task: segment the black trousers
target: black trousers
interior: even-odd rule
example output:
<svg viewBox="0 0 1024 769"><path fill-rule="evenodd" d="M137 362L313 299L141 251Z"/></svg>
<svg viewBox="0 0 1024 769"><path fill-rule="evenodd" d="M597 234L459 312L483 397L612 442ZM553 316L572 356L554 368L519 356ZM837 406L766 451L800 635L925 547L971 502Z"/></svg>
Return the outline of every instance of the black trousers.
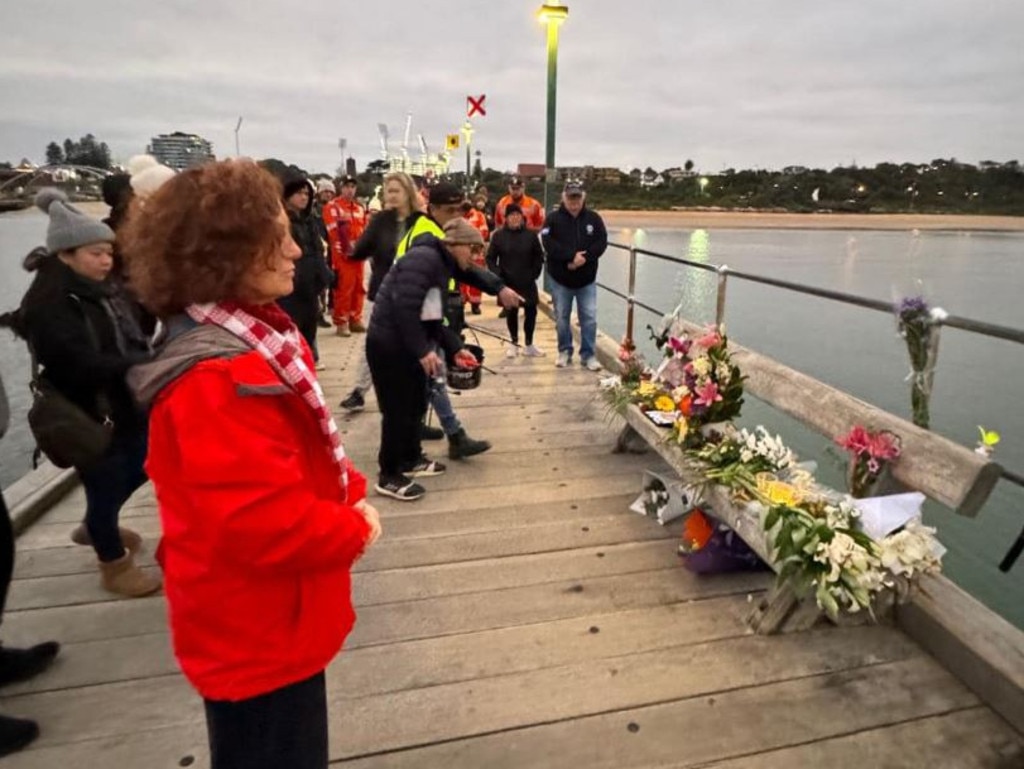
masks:
<svg viewBox="0 0 1024 769"><path fill-rule="evenodd" d="M12 525L7 507L2 495L0 493L0 622L2 620L8 592L12 577L15 554L15 540Z"/></svg>
<svg viewBox="0 0 1024 769"><path fill-rule="evenodd" d="M390 480L402 475L403 470L416 462L422 454L419 426L427 407L427 378L419 362L405 350L382 344L371 334L367 340L366 354L377 399L382 415L381 440L378 458L381 480Z"/></svg>
<svg viewBox="0 0 1024 769"><path fill-rule="evenodd" d="M532 345L536 323L537 313L537 304L527 303L523 305L524 318L523 327L526 345ZM519 308L506 309L506 318L508 331L512 342L517 343L519 338L518 329L518 318Z"/></svg>
<svg viewBox="0 0 1024 769"><path fill-rule="evenodd" d="M236 702L204 700L211 757L211 769L326 769L328 762L328 732L325 675L322 671L310 678L253 698Z"/></svg>

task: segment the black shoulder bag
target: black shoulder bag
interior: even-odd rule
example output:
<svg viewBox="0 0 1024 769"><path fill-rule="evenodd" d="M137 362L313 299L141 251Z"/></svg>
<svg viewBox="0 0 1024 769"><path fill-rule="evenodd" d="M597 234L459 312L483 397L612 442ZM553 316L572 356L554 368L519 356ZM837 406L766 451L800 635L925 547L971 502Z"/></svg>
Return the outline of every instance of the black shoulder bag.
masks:
<svg viewBox="0 0 1024 769"><path fill-rule="evenodd" d="M102 415L102 420L98 421L58 391L40 370L33 346L29 343L32 371L31 387L33 402L28 414L28 422L39 449L56 467L65 468L87 469L101 459L110 447L114 424L110 402L101 387L97 392L96 401L98 413ZM83 309L83 316L90 342L96 351L100 350L99 339L91 322Z"/></svg>

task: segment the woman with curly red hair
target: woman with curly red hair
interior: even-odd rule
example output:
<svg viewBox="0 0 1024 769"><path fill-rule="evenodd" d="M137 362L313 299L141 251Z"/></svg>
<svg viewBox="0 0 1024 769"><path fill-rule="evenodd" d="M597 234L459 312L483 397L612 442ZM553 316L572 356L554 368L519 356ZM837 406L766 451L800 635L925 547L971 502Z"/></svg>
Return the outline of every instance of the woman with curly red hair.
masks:
<svg viewBox="0 0 1024 769"><path fill-rule="evenodd" d="M129 380L140 402L151 405L148 471L154 485L164 532L157 558L163 568L175 653L186 676L204 698L213 769L225 767L319 769L327 766L327 715L324 671L354 624L349 569L381 532L377 512L365 502L366 481L347 457L316 376L310 348L275 300L291 292L299 250L291 236L278 182L249 161L225 161L188 169L167 182L142 206L132 210L119 239L138 297L165 322L169 339L154 362L133 369Z"/></svg>

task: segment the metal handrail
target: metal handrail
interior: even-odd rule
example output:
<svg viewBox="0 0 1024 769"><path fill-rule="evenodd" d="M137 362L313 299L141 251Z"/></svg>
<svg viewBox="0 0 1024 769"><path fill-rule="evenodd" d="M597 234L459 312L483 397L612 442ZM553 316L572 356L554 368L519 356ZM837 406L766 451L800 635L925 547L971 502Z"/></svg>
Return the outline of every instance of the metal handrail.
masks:
<svg viewBox="0 0 1024 769"><path fill-rule="evenodd" d="M732 270L725 265L717 265L693 261L685 258L664 254L609 241L609 247L625 250L633 254L637 254L717 274L792 291L891 314L895 311L892 303L828 289L824 289L746 272ZM1000 325L953 315L949 315L937 323L940 325L1014 342L1024 345L1024 331ZM635 275L635 259L631 258L631 274Z"/></svg>
<svg viewBox="0 0 1024 769"><path fill-rule="evenodd" d="M716 324L721 325L724 319L727 279L731 277L882 312L894 313L893 304L883 301L744 272L730 270L727 266L704 263L609 241L609 247L625 250L629 255L628 293L624 294L599 282L597 286L627 302L627 325L624 343L633 346L634 314L637 306L656 315L667 314L635 299L637 254L717 274L718 280L716 303ZM937 355L940 326L946 326L989 337L1024 344L1024 331L962 317L949 315L935 321L936 328L929 341L929 358L934 361ZM1001 571L1008 572L1024 551L1024 530L998 566ZM1024 489L1024 476L1002 467L1000 478ZM931 391L933 370L926 373L927 389Z"/></svg>
<svg viewBox="0 0 1024 769"><path fill-rule="evenodd" d="M629 272L630 276L628 294L624 294L598 281L597 286L627 302L627 324L626 341L633 345L634 308L639 307L656 315L666 315L664 311L638 301L635 297L636 256L641 255L718 274L719 280L716 314L716 322L721 324L724 314L725 293L724 286L727 277L733 277L871 309L890 313L894 313L893 304L882 301L840 292L817 288L749 273L731 271L726 266L703 263L618 243L608 242L610 247L628 251L630 262ZM955 316L949 316L936 323L974 333L1024 344L1024 332L998 325ZM1024 476L1002 467L1001 478L1024 489Z"/></svg>

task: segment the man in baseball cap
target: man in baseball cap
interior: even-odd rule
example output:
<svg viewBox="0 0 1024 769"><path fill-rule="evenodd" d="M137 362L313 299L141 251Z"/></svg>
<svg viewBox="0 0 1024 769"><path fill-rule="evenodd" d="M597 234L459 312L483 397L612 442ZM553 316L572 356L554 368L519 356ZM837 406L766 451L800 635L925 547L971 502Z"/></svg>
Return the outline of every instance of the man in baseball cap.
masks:
<svg viewBox="0 0 1024 769"><path fill-rule="evenodd" d="M537 232L543 227L545 216L543 207L539 201L525 194L525 185L521 176L514 176L509 181L508 194L502 197L495 206L494 219L496 228L504 226L506 215L505 209L508 205L513 203L520 207L524 217L526 227Z"/></svg>

